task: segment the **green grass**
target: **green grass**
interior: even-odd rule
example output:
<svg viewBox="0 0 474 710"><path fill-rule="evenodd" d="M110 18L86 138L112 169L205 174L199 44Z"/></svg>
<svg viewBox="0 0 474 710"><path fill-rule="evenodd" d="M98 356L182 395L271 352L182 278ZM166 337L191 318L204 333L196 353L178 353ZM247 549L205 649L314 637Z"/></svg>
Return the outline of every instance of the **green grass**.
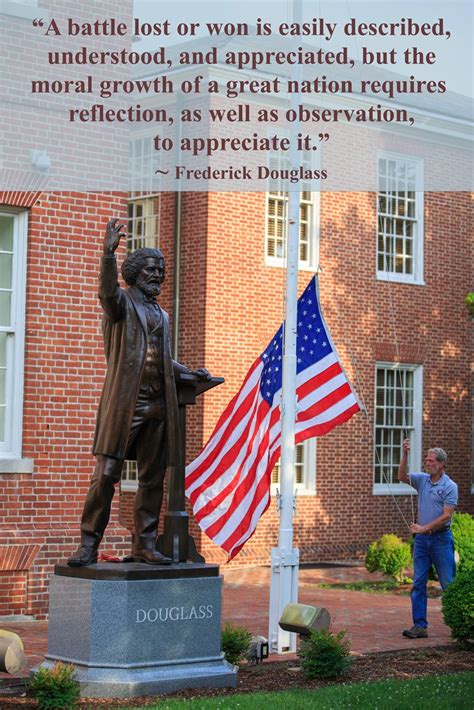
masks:
<svg viewBox="0 0 474 710"><path fill-rule="evenodd" d="M371 710L467 710L474 695L474 672L461 674L411 679L407 681L394 680L346 685L342 683L313 690L297 690L264 694L260 693L210 698L197 698L189 700L165 700L141 710L148 710L153 707L159 710L182 710L188 706L199 710L260 710L264 708L287 710L306 710L311 707L320 710L342 710L346 709Z"/></svg>
<svg viewBox="0 0 474 710"><path fill-rule="evenodd" d="M391 580L385 581L373 581L375 582L362 581L346 583L342 582L332 583L321 582L321 583L314 584L315 587L325 589L335 589L355 591L361 591L373 593L388 593L398 589L400 585L396 582Z"/></svg>

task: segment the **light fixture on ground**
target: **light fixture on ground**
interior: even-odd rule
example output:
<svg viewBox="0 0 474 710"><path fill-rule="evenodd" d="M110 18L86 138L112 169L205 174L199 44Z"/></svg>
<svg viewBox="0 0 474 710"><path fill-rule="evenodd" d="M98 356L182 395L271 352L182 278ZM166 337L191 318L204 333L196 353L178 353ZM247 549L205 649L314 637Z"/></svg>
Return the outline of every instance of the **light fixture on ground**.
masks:
<svg viewBox="0 0 474 710"><path fill-rule="evenodd" d="M0 671L15 675L24 670L27 666L27 662L22 641L20 637L15 633L5 630L0 629Z"/></svg>
<svg viewBox="0 0 474 710"><path fill-rule="evenodd" d="M329 628L330 624L330 615L326 608L296 603L289 603L284 608L278 625L284 630L302 635L309 635L311 631L316 631Z"/></svg>

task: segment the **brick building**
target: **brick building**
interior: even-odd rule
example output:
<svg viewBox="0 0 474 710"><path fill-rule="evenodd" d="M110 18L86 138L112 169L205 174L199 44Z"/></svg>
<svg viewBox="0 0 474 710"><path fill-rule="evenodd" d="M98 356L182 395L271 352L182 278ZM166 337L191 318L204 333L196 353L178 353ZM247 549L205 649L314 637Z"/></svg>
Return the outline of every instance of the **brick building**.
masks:
<svg viewBox="0 0 474 710"><path fill-rule="evenodd" d="M386 483L395 476L402 423L412 436L415 470L421 466L422 448L437 443L450 453L449 470L460 485L460 510L472 510L470 470L469 320L462 302L472 276L468 245L472 215L470 195L461 193L423 195L423 263L411 266L405 254L403 274L394 260L394 273L377 272L377 216L383 196L370 193L305 194L300 291L308 281L319 258L323 271L320 278L322 308L344 364L368 410L316 442L311 441L299 447L296 468L298 495L295 540L304 562L352 557L363 552L368 543L385 532L408 533ZM127 215L127 194L1 194L1 250L5 265L2 366L8 382L2 404L4 444L0 480L2 508L0 533L2 613L43 615L47 610L46 580L54 562L68 555L77 544L79 516L94 462L90 450L104 368L96 278L103 228L110 214ZM170 193L129 201L130 233L149 241L157 237L168 262L163 302L173 319L176 210L180 209L179 359L192 366L204 365L227 382L204 397L189 414L187 460L196 455L257 353L261 352L281 321L285 271L279 261L282 195L258 193L183 193L180 200ZM128 549L133 467L128 468L102 550L121 553ZM278 520L272 504L253 537L232 564L266 563L277 538ZM194 530L201 550L208 560L224 562L221 552ZM398 483L391 486L407 519L411 519L411 496ZM11 307L11 326L7 321L7 305Z"/></svg>
<svg viewBox="0 0 474 710"><path fill-rule="evenodd" d="M195 457L252 363L282 322L284 289L285 193L276 192L202 192L149 194L58 192L0 192L0 441L0 614L46 615L47 611L47 580L55 562L68 556L78 544L80 514L94 464L91 449L97 406L105 368L100 328L101 311L97 298L97 275L103 229L110 215L128 219L130 248L158 243L167 258L167 276L161 300L176 326L175 350L178 359L192 367L204 365L214 374L225 377L225 384L205 395L189 414L186 460ZM380 147L374 168L379 174L379 192L301 192L300 292L319 266L322 309L347 372L367 410L318 441L312 440L298 447L295 470L298 491L294 541L304 562L361 556L370 541L389 531L407 537L408 530L393 498L410 522L413 500L409 490L396 482L399 445L405 428L412 440L412 471L421 469L423 449L440 444L449 451L449 471L460 487L459 509L472 512L470 339L472 326L462 300L472 286L472 195L462 192L419 192L414 189L414 175L425 166L416 141L407 141L403 153ZM119 555L129 550L134 467L128 464L101 550ZM273 503L233 565L267 564L278 533L278 519ZM225 556L194 528L197 545L208 561L225 562ZM278 486L278 467L273 473L274 494Z"/></svg>

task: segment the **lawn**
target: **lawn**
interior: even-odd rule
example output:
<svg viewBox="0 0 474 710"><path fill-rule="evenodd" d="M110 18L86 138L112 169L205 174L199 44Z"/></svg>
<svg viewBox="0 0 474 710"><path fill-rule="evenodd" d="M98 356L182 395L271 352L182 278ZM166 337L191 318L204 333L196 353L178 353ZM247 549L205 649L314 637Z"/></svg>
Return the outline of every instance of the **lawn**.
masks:
<svg viewBox="0 0 474 710"><path fill-rule="evenodd" d="M313 690L295 690L276 693L260 693L209 698L191 698L183 700L163 700L155 705L147 705L145 710L180 710L190 707L202 710L259 710L263 708L301 710L312 708L319 710L340 710L346 708L365 710L441 710L466 710L474 697L474 672L460 674L410 679L406 681L396 680L387 680L378 682L334 685Z"/></svg>

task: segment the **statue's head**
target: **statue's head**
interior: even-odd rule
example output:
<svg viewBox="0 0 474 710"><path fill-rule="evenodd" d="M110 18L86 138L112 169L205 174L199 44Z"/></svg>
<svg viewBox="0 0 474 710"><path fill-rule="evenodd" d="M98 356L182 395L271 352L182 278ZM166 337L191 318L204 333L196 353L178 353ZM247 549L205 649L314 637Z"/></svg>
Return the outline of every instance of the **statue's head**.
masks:
<svg viewBox="0 0 474 710"><path fill-rule="evenodd" d="M165 264L163 255L160 250L151 248L142 248L136 250L128 255L122 264L121 271L125 282L130 286L136 286L144 293L149 296L158 296L160 292L162 283L165 277Z"/></svg>

